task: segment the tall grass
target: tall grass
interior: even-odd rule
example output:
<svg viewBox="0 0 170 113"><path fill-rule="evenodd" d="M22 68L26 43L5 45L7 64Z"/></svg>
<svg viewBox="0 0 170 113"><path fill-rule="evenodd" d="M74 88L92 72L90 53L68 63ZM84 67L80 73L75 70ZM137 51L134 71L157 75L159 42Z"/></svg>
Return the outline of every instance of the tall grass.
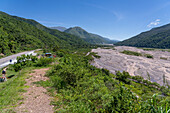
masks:
<svg viewBox="0 0 170 113"><path fill-rule="evenodd" d="M18 103L18 101L23 99L24 98L19 95L23 92L25 92L25 88L28 87L23 85L26 83L25 80L27 77L27 73L33 68L26 68L28 69L24 69L19 72L12 71L8 71L7 69L7 75L9 76L13 74L15 75L12 78L8 79L8 81L1 83L0 84L0 111L1 113L5 112L3 113L7 113L10 112L8 113L14 112L13 109Z"/></svg>

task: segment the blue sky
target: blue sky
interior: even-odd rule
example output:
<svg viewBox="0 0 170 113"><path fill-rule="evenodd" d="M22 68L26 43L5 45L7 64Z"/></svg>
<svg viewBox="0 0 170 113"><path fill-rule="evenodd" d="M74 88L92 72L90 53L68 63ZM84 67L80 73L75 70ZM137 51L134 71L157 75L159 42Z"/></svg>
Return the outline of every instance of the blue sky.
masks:
<svg viewBox="0 0 170 113"><path fill-rule="evenodd" d="M154 27L156 27L170 23L170 0L0 0L0 10L12 15L20 16L26 18L33 19L48 27L53 26L63 26L68 28L70 27L79 26L88 31L89 32L98 34L102 36L107 37L111 39L122 40L129 38L138 34L145 31L149 30Z"/></svg>

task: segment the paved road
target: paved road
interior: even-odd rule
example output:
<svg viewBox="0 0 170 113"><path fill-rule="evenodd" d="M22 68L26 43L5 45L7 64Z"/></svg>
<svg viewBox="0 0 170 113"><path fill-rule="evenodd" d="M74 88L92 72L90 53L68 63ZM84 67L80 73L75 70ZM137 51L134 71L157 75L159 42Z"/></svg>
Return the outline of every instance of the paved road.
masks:
<svg viewBox="0 0 170 113"><path fill-rule="evenodd" d="M32 55L36 54L33 52L36 50L31 50L33 51L27 51L16 54L2 58L0 60L0 69L10 64L14 64L15 61L16 63L16 59L19 55L20 56L24 54L26 55L29 54L34 54ZM10 62L10 59L12 59L12 62Z"/></svg>

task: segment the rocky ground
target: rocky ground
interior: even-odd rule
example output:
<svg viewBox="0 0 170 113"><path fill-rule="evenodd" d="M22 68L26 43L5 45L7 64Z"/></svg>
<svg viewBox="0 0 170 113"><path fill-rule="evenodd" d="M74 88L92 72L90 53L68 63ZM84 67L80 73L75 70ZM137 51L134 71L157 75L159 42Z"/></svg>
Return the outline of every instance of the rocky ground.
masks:
<svg viewBox="0 0 170 113"><path fill-rule="evenodd" d="M146 79L148 79L148 75L149 73L152 82L156 82L160 84L161 85L163 85L163 75L165 75L167 80L169 83L170 85L170 52L158 50L149 51L145 51L142 49L137 48L133 47L121 46L117 46L119 47L115 47L115 50L111 49L103 49L99 48L97 49L93 49L92 52L96 52L102 58L98 59L95 58L93 63L91 64L99 68L105 68L109 70L113 73L115 73L115 71L126 71L130 73L130 75L139 75L145 78ZM144 54L149 54L153 55L153 59L144 57L145 56L139 56L127 55L119 52L126 50L138 52ZM161 59L161 57L163 58L167 58L165 59Z"/></svg>

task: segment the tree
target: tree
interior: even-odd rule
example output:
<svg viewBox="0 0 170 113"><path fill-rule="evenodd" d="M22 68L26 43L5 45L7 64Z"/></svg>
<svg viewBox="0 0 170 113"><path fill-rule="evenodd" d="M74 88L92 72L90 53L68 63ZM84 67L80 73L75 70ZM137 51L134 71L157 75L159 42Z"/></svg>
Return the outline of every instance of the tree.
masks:
<svg viewBox="0 0 170 113"><path fill-rule="evenodd" d="M54 52L56 52L59 48L59 46L57 45L55 45L52 50Z"/></svg>
<svg viewBox="0 0 170 113"><path fill-rule="evenodd" d="M163 86L165 86L166 78L165 79L165 74L163 74Z"/></svg>
<svg viewBox="0 0 170 113"><path fill-rule="evenodd" d="M150 74L147 72L148 80L151 80Z"/></svg>

